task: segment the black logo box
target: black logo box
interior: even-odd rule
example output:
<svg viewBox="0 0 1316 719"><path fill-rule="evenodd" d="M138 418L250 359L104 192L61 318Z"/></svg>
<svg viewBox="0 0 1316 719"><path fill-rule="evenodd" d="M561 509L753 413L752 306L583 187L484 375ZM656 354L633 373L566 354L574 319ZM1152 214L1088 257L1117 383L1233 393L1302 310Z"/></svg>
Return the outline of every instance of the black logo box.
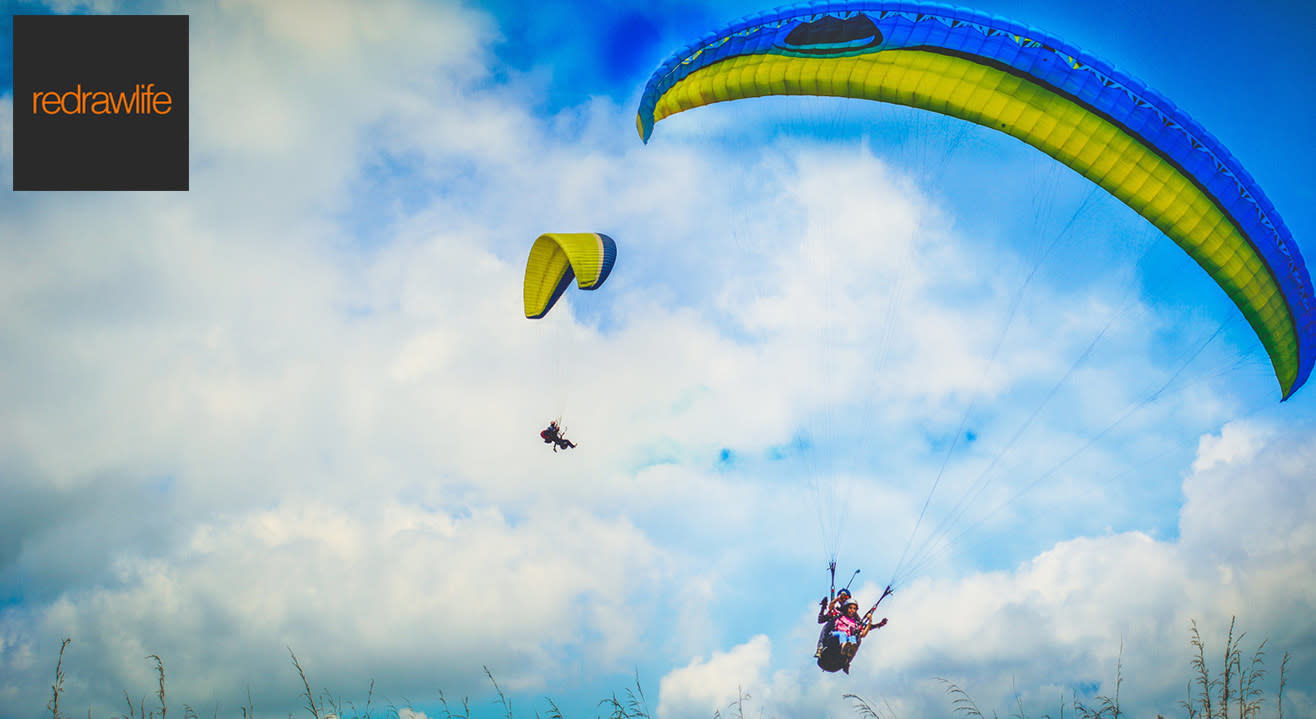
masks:
<svg viewBox="0 0 1316 719"><path fill-rule="evenodd" d="M188 135L188 15L17 15L13 17L13 190L187 190L189 174ZM89 105L83 114L51 114L34 108L34 93L83 91L133 94L139 84L144 91L148 85L171 96L168 114L91 114Z"/></svg>

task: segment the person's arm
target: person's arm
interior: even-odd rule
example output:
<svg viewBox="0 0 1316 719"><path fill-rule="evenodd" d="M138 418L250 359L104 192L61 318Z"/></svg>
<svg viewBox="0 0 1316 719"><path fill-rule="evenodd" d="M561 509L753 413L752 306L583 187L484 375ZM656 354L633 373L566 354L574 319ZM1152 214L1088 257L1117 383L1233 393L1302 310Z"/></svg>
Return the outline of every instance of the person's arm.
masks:
<svg viewBox="0 0 1316 719"><path fill-rule="evenodd" d="M883 593L875 603L865 614L862 621L863 624L867 625L871 623L871 619L875 611L878 607L882 600L893 593L891 586L887 586ZM884 625L886 621L885 617L878 626Z"/></svg>
<svg viewBox="0 0 1316 719"><path fill-rule="evenodd" d="M860 635L861 638L867 635L871 629L880 628L884 627L887 623L887 618L884 618L875 624L871 622L871 617L865 623Z"/></svg>

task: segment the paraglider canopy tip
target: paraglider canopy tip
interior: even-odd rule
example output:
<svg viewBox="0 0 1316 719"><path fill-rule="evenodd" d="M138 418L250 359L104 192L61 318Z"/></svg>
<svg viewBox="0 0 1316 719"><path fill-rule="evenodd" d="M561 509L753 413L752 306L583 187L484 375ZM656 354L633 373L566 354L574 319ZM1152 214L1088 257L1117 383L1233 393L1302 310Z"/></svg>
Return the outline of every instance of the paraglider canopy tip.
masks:
<svg viewBox="0 0 1316 719"><path fill-rule="evenodd" d="M1291 398L1300 386L1301 385L1295 382L1286 387L1281 385L1281 393L1282 395L1280 401L1285 402Z"/></svg>

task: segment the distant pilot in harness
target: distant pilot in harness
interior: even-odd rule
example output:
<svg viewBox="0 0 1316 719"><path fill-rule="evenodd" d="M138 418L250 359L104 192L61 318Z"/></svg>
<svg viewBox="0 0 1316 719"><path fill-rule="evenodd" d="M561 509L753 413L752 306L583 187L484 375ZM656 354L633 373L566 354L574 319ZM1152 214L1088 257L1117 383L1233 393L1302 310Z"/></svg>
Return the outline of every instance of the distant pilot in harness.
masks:
<svg viewBox="0 0 1316 719"><path fill-rule="evenodd" d="M546 444L554 444L554 452L563 449L573 448L578 445L561 436L561 429L555 420L550 422L549 426L545 429L541 431L540 435Z"/></svg>

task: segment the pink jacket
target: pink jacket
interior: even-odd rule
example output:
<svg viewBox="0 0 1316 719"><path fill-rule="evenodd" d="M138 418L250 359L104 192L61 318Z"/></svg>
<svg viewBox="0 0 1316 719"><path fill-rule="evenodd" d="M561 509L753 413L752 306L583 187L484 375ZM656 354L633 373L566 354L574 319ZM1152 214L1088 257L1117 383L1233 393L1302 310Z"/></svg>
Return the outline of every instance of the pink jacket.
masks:
<svg viewBox="0 0 1316 719"><path fill-rule="evenodd" d="M858 632L862 625L859 618L850 618L849 616L842 614L835 619L833 627L833 631L839 631L851 636L857 635Z"/></svg>

